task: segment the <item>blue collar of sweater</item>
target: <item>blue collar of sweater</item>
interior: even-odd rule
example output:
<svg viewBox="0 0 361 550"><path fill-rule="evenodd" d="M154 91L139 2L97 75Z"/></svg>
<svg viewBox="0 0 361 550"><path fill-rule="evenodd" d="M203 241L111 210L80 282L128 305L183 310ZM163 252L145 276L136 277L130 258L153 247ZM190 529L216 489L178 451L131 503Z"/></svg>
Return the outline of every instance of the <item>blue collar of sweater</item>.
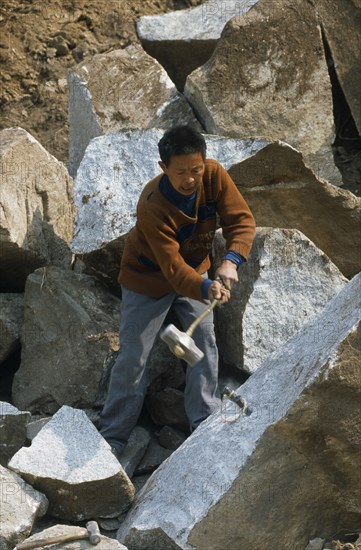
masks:
<svg viewBox="0 0 361 550"><path fill-rule="evenodd" d="M161 179L159 183L159 187L160 191L165 198L171 203L184 213L189 216L194 216L194 211L196 196L196 190L189 196L184 195L180 193L174 188L166 174L164 174Z"/></svg>

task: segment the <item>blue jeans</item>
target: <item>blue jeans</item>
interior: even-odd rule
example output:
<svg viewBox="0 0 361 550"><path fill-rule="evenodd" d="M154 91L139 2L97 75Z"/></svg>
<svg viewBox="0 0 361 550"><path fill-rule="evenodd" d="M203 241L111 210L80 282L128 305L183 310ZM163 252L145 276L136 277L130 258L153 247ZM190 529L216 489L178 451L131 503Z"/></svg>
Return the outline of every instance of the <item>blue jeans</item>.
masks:
<svg viewBox="0 0 361 550"><path fill-rule="evenodd" d="M193 299L180 296L174 292L157 299L134 292L122 287L122 297L120 331L120 340L121 348L111 373L108 395L101 416L101 433L110 445L121 450L138 420L144 400L148 383L147 360L157 335L170 308L173 307L184 332L196 318L201 314L208 305ZM194 342L204 353L204 358L193 366L187 366L184 398L185 410L192 430L220 406L220 395L218 385L218 354L215 338L212 311L196 329L193 335Z"/></svg>

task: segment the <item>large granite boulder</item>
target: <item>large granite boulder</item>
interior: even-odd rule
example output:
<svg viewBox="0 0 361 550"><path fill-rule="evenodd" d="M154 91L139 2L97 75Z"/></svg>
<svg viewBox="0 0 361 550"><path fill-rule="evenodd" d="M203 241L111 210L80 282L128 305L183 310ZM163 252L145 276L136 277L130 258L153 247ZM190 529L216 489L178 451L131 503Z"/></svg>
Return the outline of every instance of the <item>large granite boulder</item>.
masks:
<svg viewBox="0 0 361 550"><path fill-rule="evenodd" d="M64 404L85 408L94 405L105 359L108 352L118 345L120 300L105 290L96 278L55 267L40 268L27 278L25 293L25 310L22 339L21 365L14 378L12 392L14 404L19 408L49 414L56 412Z"/></svg>
<svg viewBox="0 0 361 550"><path fill-rule="evenodd" d="M338 2L338 0L316 0L315 4L327 42L330 48L331 54L334 64L334 68L350 109L359 134L361 134L361 69L361 4L359 0L349 0L342 2Z"/></svg>
<svg viewBox="0 0 361 550"><path fill-rule="evenodd" d="M31 413L27 411L20 411L15 407L9 403L0 401L0 464L6 466L10 458L25 444L27 437L27 426L31 418Z"/></svg>
<svg viewBox="0 0 361 550"><path fill-rule="evenodd" d="M229 303L215 311L219 353L223 362L251 374L260 366L269 354L276 350L305 324L322 310L328 302L343 288L347 280L323 252L298 230L286 229L258 228L248 261L239 270L239 282L232 287L232 298ZM219 229L215 236L213 256L216 267L226 252L225 241Z"/></svg>
<svg viewBox="0 0 361 550"><path fill-rule="evenodd" d="M261 0L243 16L233 18L226 26L210 60L188 76L184 92L207 132L241 138L259 136L271 141L280 140L287 142L302 152L308 165L320 176L330 182L338 185L342 184L341 175L334 163L332 148L334 137L334 127L331 85L325 59L321 34L313 4L302 0L272 2Z"/></svg>
<svg viewBox="0 0 361 550"><path fill-rule="evenodd" d="M68 75L69 97L69 124L70 134L69 157L69 172L74 177L89 141L93 138L103 134L131 128L166 128L180 122L192 124L199 129L201 128L191 108L185 98L179 93L163 68L157 61L146 53L140 45L134 44L125 49L112 51L108 53L95 55L90 61L85 61Z"/></svg>
<svg viewBox="0 0 361 550"><path fill-rule="evenodd" d="M134 487L118 461L112 453L109 445L101 436L83 411L64 405L42 429L33 441L31 447L23 448L13 457L8 466L20 475L36 489L44 493L49 501L49 514L62 519L77 521L99 517L114 517L125 511L129 507L134 495Z"/></svg>
<svg viewBox="0 0 361 550"><path fill-rule="evenodd" d="M0 267L1 289L6 292L10 291L19 292L23 290L27 275L39 267L50 263L64 266L70 263L70 251L68 245L71 241L73 225L72 182L64 165L47 152L29 133L20 128L10 128L0 131L0 158L3 169L1 178L0 205L2 212L0 219Z"/></svg>
<svg viewBox="0 0 361 550"><path fill-rule="evenodd" d="M250 414L244 415L239 408L236 417L233 412L237 406L231 401L223 402L222 409L205 420L174 454L154 473L136 499L133 507L118 532L118 539L133 550L206 548L212 550L227 548L246 550L253 548L288 548L303 550L316 533L322 538L328 533L336 533L341 529L352 529L359 523L359 504L360 500L359 465L361 414L360 408L361 390L361 330L360 323L361 301L361 275L358 275L314 318L264 362L261 368L237 391L249 404Z"/></svg>
<svg viewBox="0 0 361 550"><path fill-rule="evenodd" d="M48 506L48 501L46 497L25 482L21 477L0 465L0 550L13 550L16 544L23 541L30 533L34 523L37 518L42 516L46 513Z"/></svg>
<svg viewBox="0 0 361 550"><path fill-rule="evenodd" d="M239 163L234 161L228 170L251 209L259 226L268 227L295 228L301 231L319 248L324 251L346 277L352 277L361 270L361 199L349 191L337 187L321 180L306 166L302 154L287 144L279 142L266 145Z"/></svg>
<svg viewBox="0 0 361 550"><path fill-rule="evenodd" d="M7 293L9 294L0 294L0 364L15 351L20 347L20 333L23 316L24 300L23 294Z"/></svg>
<svg viewBox="0 0 361 550"><path fill-rule="evenodd" d="M240 16L247 12L258 0L212 0L188 9L178 10L164 14L140 17L137 23L137 33L146 51L160 62L176 85L179 90L183 89L187 75L208 60L213 52L224 26L228 20L235 16Z"/></svg>

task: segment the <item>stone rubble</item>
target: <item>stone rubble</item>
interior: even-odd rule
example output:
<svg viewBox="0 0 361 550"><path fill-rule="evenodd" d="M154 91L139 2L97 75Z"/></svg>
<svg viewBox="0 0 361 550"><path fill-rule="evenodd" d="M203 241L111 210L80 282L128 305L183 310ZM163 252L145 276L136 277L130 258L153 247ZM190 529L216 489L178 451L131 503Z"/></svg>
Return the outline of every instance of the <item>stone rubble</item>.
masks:
<svg viewBox="0 0 361 550"><path fill-rule="evenodd" d="M253 411L246 417L239 409L237 418L233 413L233 403L225 402L221 410L204 421L187 440L150 478L119 530L117 538L132 550L168 548L187 550L194 548L248 550L252 548L305 548L314 532L336 532L358 523L360 498L358 449L360 440L361 358L360 348L361 274L353 278L321 312L265 361L237 392L246 399Z"/></svg>
<svg viewBox="0 0 361 550"><path fill-rule="evenodd" d="M238 272L239 280L232 288L232 301L215 311L218 348L223 362L232 367L241 369L250 374L257 370L270 353L278 349L306 323L319 313L325 306L346 284L347 280L325 254L298 230L286 229L258 228L250 255L246 264L242 265ZM225 253L225 241L221 234L221 230L217 230L213 248L214 265L218 266Z"/></svg>
<svg viewBox="0 0 361 550"><path fill-rule="evenodd" d="M73 227L72 181L64 165L47 152L30 134L21 128L10 128L0 131L1 148L0 153L2 168L0 205L2 212L0 219L0 274L2 291L23 292L26 277L37 268L50 263L65 266L70 264L70 255L69 244L72 237Z"/></svg>
<svg viewBox="0 0 361 550"><path fill-rule="evenodd" d="M129 508L134 496L134 487L118 461L112 453L109 445L101 436L83 411L66 406L63 406L42 429L33 441L31 447L20 449L10 461L8 467L20 475L35 488L45 494L49 501L49 514L64 520L79 521L99 517L115 517Z"/></svg>

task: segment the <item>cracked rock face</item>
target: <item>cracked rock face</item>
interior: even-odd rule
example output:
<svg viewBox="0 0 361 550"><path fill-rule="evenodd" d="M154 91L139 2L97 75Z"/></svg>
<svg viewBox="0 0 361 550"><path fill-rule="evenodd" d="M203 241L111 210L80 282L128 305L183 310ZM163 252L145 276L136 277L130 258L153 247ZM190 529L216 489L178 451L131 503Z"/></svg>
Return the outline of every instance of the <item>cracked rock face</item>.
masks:
<svg viewBox="0 0 361 550"><path fill-rule="evenodd" d="M69 95L69 121L70 135L69 158L69 173L75 176L87 146L92 138L108 133L133 128L167 128L182 120L183 123L190 123L198 129L201 128L185 98L179 93L163 68L157 61L146 53L140 45L135 44L124 49L96 55L89 61L84 62L68 75Z"/></svg>
<svg viewBox="0 0 361 550"><path fill-rule="evenodd" d="M331 85L325 60L320 29L318 25L314 6L302 0L272 2L261 0L243 16L233 18L226 26L210 60L187 77L185 94L208 132L241 138L258 136L272 141L281 140L290 144L302 152L308 165L321 177L334 184L341 185L341 176L334 163L331 145L334 139L334 127L332 105Z"/></svg>
<svg viewBox="0 0 361 550"><path fill-rule="evenodd" d="M4 171L2 175L0 202L2 213L0 220L0 233L1 285L4 291L22 291L28 274L38 267L51 263L64 266L70 263L70 251L68 245L71 239L73 226L72 181L64 165L52 156L27 132L20 128L11 128L0 131L1 150L0 155Z"/></svg>
<svg viewBox="0 0 361 550"><path fill-rule="evenodd" d="M83 411L64 405L42 429L33 441L31 447L21 449L10 461L9 468L18 473L35 488L43 492L49 500L49 514L59 518L77 521L99 517L114 517L125 511L129 507L134 495L134 488L128 477L112 453L109 445L101 436Z"/></svg>
<svg viewBox="0 0 361 550"><path fill-rule="evenodd" d="M37 517L41 517L46 513L48 506L48 501L44 494L39 492L25 482L21 477L0 465L0 497L1 501L0 514L0 546L1 550L13 550L14 546L25 539L30 533Z"/></svg>
<svg viewBox="0 0 361 550"><path fill-rule="evenodd" d="M323 310L326 304L343 288L347 280L336 267L310 240L297 230L286 229L258 228L248 261L238 270L239 282L232 287L232 299L227 305L215 311L219 352L223 360L226 364L251 374L257 370L270 353L276 350L302 327L306 323ZM214 259L217 266L226 252L225 241L218 229L214 243Z"/></svg>
<svg viewBox="0 0 361 550"><path fill-rule="evenodd" d="M361 3L357 0L344 2L340 3L336 0L316 0L316 7L328 44L330 48L335 70L341 86L346 98L359 134L361 134L361 99L360 95L361 83L361 35L360 31L361 25ZM343 31L347 28L347 32Z"/></svg>
<svg viewBox="0 0 361 550"><path fill-rule="evenodd" d="M248 550L252 548L304 548L316 532L329 533L354 526L359 519L360 486L359 473L361 374L361 341L360 322L361 300L361 274L351 280L325 308L265 361L262 366L235 392L247 400L252 414L244 415L236 404L230 401L223 402L221 410L205 420L185 442L150 478L118 532L118 539L133 550L155 550L160 548L190 550L194 548Z"/></svg>

